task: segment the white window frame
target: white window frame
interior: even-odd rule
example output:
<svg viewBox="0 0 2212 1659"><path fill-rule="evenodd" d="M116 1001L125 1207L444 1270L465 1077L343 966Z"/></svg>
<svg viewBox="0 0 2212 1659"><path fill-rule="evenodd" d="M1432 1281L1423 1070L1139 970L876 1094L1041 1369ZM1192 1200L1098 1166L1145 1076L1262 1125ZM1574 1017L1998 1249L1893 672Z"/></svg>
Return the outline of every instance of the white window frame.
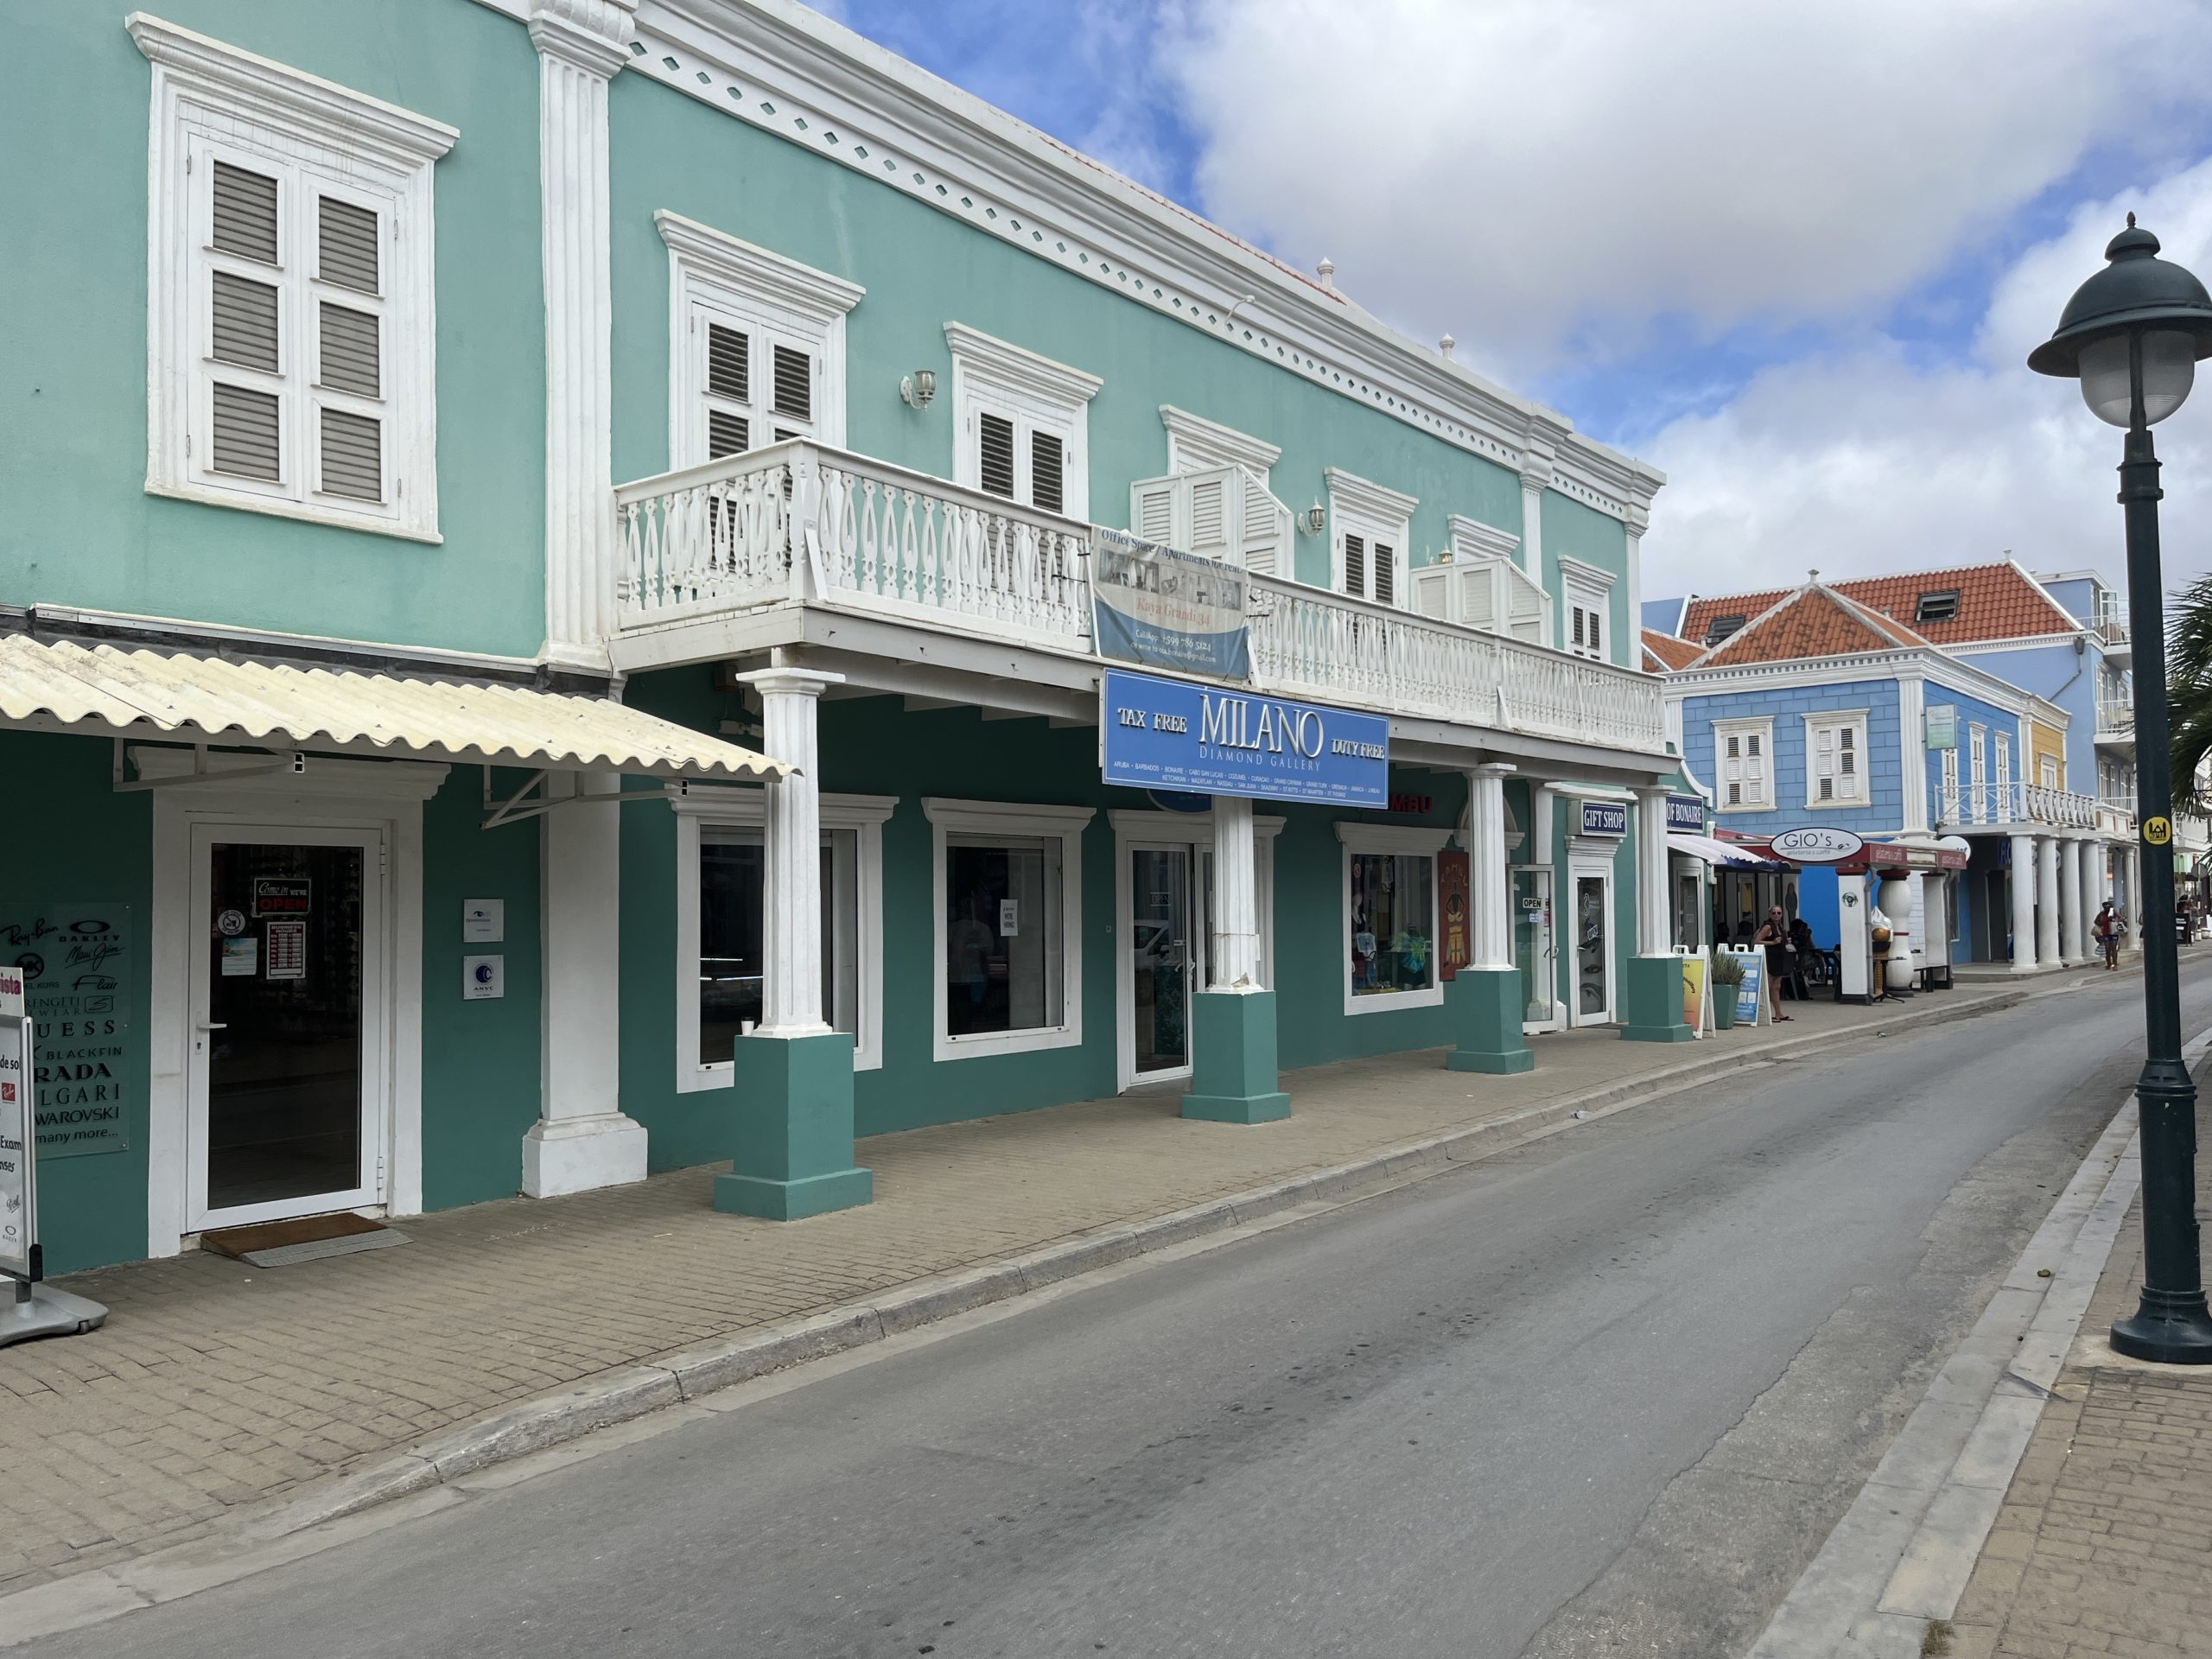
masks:
<svg viewBox="0 0 2212 1659"><path fill-rule="evenodd" d="M1712 723L1714 747L1713 759L1715 812L1764 812L1776 810L1779 804L1775 792L1776 773L1772 717L1715 719ZM1728 801L1726 745L1731 735L1739 739L1759 738L1764 799L1732 804ZM1738 759L1749 759L1747 743Z"/></svg>
<svg viewBox="0 0 2212 1659"><path fill-rule="evenodd" d="M2056 791L2063 788L2060 764L2056 757L2045 753L2038 757L2040 786L2046 791Z"/></svg>
<svg viewBox="0 0 2212 1659"><path fill-rule="evenodd" d="M1866 806L1872 804L1867 744L1869 710L1868 709L1811 711L1803 715L1805 764L1805 804L1809 808L1826 806ZM1835 793L1826 798L1818 793L1817 741L1821 731L1836 732L1839 760L1842 750L1841 734L1850 733L1857 761L1853 793L1843 793L1843 773L1835 775Z"/></svg>
<svg viewBox="0 0 2212 1659"><path fill-rule="evenodd" d="M765 792L761 788L670 785L666 794L677 821L677 850L676 908L676 1087L678 1094L732 1086L734 1061L702 1063L699 1058L698 957L702 831L708 824L745 830L765 830ZM883 971L884 952L882 826L897 805L896 797L826 793L818 798L821 830L856 831L857 849L855 874L856 995L854 1071L877 1070L883 1063Z"/></svg>
<svg viewBox="0 0 2212 1659"><path fill-rule="evenodd" d="M1572 654L1599 661L1611 661L1618 630L1614 629L1611 607L1611 593L1617 579L1613 572L1563 555L1556 560L1561 573L1564 601L1560 647ZM1574 641L1578 612L1594 616L1599 623L1599 643L1595 650Z"/></svg>
<svg viewBox="0 0 2212 1659"><path fill-rule="evenodd" d="M921 805L932 827L932 914L933 1058L938 1061L1080 1046L1083 1040L1082 908L1084 829L1096 815L1096 808L1024 804L926 797ZM950 835L1058 840L1061 848L1063 1020L1060 1026L1011 1032L949 1035L946 861Z"/></svg>
<svg viewBox="0 0 2212 1659"><path fill-rule="evenodd" d="M1939 789L1942 817L1946 822L1955 823L1964 817L1964 805L1960 789L1959 750L1955 745L1939 752Z"/></svg>
<svg viewBox="0 0 2212 1659"><path fill-rule="evenodd" d="M1230 465L1243 466L1264 487L1269 486L1271 469L1282 454L1280 447L1179 408L1164 404L1158 410L1168 436L1168 474L1183 474Z"/></svg>
<svg viewBox="0 0 2212 1659"><path fill-rule="evenodd" d="M1435 870L1436 855L1443 850L1453 833L1450 827L1379 825L1362 821L1338 820L1334 828L1341 843L1339 945L1344 1011L1347 1016L1415 1007L1440 1006L1445 995L1438 953L1441 941L1440 928L1440 884ZM1357 855L1428 856L1432 865L1430 931L1432 986L1420 990L1356 995L1349 945L1352 926L1351 860Z"/></svg>
<svg viewBox="0 0 2212 1659"><path fill-rule="evenodd" d="M1008 419L1014 426L1015 504L1033 510L1033 434L1057 433L1064 447L1063 503L1058 516L1089 523L1088 406L1103 384L1103 379L957 322L946 322L944 332L951 354L955 483L969 490L982 491L978 416L986 411Z"/></svg>
<svg viewBox="0 0 2212 1659"><path fill-rule="evenodd" d="M149 152L147 493L437 543L434 164L460 137L455 128L140 13L126 27L153 67ZM219 260L210 240L213 164L218 158L277 179L279 266L265 278L279 289L280 370L274 376L215 365L207 352L213 276ZM316 274L313 198L325 194L378 212L380 296L327 287L328 299L379 317L379 397L370 400L315 385L317 306L327 289ZM213 471L212 387L219 372L225 380L278 395L281 484ZM374 410L380 425L383 501L372 504L320 492L319 407L346 412Z"/></svg>
<svg viewBox="0 0 2212 1659"><path fill-rule="evenodd" d="M1999 730L1993 735L1993 757L1994 781L2000 793L2005 792L2012 779L2012 740L2010 734Z"/></svg>
<svg viewBox="0 0 2212 1659"><path fill-rule="evenodd" d="M1361 535L1368 548L1366 591L1352 596L1378 604L1375 593L1373 549L1379 541L1392 550L1392 608L1410 609L1410 524L1419 499L1332 466L1325 472L1329 504L1332 591L1345 593L1344 539L1347 534Z"/></svg>
<svg viewBox="0 0 2212 1659"><path fill-rule="evenodd" d="M664 208L653 218L670 258L670 463L672 471L709 461L706 406L709 322L741 328L751 338L748 450L768 447L779 425L830 448L845 448L847 416L846 318L867 293L863 287ZM805 350L812 363L811 417L804 421L773 413L773 346L779 343Z"/></svg>

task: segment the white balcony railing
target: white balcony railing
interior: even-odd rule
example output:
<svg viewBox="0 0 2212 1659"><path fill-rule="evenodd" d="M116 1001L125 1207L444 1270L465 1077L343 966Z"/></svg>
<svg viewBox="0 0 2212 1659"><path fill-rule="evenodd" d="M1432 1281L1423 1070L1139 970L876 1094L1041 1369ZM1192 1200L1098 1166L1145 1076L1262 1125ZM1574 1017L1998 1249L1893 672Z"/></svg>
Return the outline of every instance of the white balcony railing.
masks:
<svg viewBox="0 0 2212 1659"><path fill-rule="evenodd" d="M2096 735L2099 740L2133 741L2135 717L2132 701L2117 698L2100 698L2097 704Z"/></svg>
<svg viewBox="0 0 2212 1659"><path fill-rule="evenodd" d="M1939 827L1946 830L1981 826L2024 825L2087 830L2121 836L2132 833L2133 810L2101 801L2094 797L2013 781L1992 784L1955 785L1938 791Z"/></svg>
<svg viewBox="0 0 2212 1659"><path fill-rule="evenodd" d="M1090 658L1090 527L876 461L804 442L792 442L618 486L614 495L622 556L617 591L618 628L629 634L778 604L810 604L892 617ZM1641 673L1275 578L1248 577L1254 682L1262 689L1435 721L1649 751L1665 744L1658 683Z"/></svg>

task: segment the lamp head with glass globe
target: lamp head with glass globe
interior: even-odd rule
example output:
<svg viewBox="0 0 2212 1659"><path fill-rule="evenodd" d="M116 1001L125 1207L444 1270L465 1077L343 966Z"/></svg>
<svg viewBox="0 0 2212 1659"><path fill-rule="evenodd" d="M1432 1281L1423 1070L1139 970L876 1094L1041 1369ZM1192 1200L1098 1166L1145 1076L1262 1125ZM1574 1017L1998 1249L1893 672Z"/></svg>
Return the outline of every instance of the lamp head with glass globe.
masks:
<svg viewBox="0 0 2212 1659"><path fill-rule="evenodd" d="M2212 296L2191 271L2158 257L2161 244L2150 232L2137 227L2131 212L2126 228L2107 245L2107 266L2080 286L2066 306L2056 332L2029 356L2028 367L2042 374L2080 379L2084 401L2099 418L2120 428L2133 425L2137 353L2139 349L2143 423L2155 423L2178 410L2192 386L2195 361L2212 355Z"/></svg>

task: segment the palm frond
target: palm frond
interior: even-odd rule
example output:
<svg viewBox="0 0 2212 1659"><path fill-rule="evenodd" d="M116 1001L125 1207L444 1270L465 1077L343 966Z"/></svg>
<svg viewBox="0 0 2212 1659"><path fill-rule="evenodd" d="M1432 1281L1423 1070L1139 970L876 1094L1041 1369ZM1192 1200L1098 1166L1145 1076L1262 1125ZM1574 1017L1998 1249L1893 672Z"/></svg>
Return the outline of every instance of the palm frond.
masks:
<svg viewBox="0 0 2212 1659"><path fill-rule="evenodd" d="M2212 679L2212 575L2200 578L2176 596L2169 611L2167 663L2171 681Z"/></svg>

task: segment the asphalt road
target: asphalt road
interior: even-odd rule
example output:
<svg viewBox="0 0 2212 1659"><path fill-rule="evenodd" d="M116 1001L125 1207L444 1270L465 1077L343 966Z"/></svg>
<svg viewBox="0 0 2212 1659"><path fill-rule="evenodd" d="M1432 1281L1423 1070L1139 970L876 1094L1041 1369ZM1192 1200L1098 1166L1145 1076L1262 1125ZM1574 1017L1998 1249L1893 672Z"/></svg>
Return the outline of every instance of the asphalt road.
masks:
<svg viewBox="0 0 2212 1659"><path fill-rule="evenodd" d="M1719 1656L1753 1639L2126 1093L2141 1033L2137 977L1914 1036L1871 1040L1581 1125L1515 1154L1202 1255L1161 1264L663 1433L229 1586L17 1651L41 1656ZM2212 976L2189 971L2188 1032L2212 1023Z"/></svg>

